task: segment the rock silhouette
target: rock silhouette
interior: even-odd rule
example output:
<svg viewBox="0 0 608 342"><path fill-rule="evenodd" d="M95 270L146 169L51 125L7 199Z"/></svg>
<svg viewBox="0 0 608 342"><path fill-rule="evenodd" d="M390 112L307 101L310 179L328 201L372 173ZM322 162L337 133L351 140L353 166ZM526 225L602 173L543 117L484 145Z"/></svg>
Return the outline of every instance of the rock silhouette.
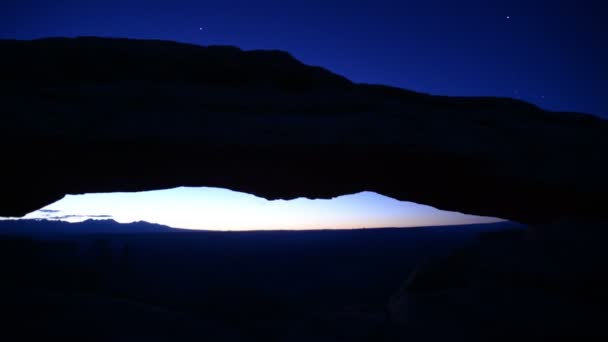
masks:
<svg viewBox="0 0 608 342"><path fill-rule="evenodd" d="M85 37L72 39L58 38L27 41L0 40L2 60L0 88L3 163L1 180L0 216L21 216L61 198L64 194L162 189L177 186L208 186L230 188L271 199L300 197L323 198L369 190L399 199L432 205L442 209L499 217L529 223L577 219L595 220L607 217L602 201L608 193L606 152L608 145L608 123L592 115L550 112L521 101L503 98L470 98L435 96L379 85L357 84L321 68L308 66L282 51L245 51L232 47L203 47L171 42Z"/></svg>

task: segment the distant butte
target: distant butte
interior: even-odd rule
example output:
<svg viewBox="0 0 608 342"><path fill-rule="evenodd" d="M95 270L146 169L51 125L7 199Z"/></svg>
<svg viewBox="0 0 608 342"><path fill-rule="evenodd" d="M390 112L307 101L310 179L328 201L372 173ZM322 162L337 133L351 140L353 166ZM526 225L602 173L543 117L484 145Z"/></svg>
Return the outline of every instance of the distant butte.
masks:
<svg viewBox="0 0 608 342"><path fill-rule="evenodd" d="M588 114L548 112L526 102L504 98L470 98L435 96L379 85L357 84L322 68L305 65L283 51L243 51L234 47L215 46L205 47L171 42L86 37L73 39L57 38L28 41L0 40L0 84L2 165L0 175L0 216L21 216L57 200L66 194L148 190L182 186L211 186L239 190L272 199L301 197L326 198L367 190L400 199L467 213L499 217L527 223L550 222L565 219L597 220L608 217L604 202L608 196L608 122Z"/></svg>

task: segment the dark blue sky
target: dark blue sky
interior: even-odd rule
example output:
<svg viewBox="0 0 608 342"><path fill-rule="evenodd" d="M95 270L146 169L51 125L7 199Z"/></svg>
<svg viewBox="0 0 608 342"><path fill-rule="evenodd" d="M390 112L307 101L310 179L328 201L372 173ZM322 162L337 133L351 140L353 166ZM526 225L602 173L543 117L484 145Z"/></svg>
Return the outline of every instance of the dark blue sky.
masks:
<svg viewBox="0 0 608 342"><path fill-rule="evenodd" d="M608 117L608 101L605 95L608 87L608 11L600 0L454 1L427 0L423 1L355 0L344 1L320 0L218 0L214 1L176 0L169 1L147 0L5 0L0 3L0 38L28 39L51 36L71 36L88 35L164 39L207 45L235 45L245 49L285 49L305 63L323 66L358 82L387 84L434 94L507 96L527 100L548 109L589 112Z"/></svg>

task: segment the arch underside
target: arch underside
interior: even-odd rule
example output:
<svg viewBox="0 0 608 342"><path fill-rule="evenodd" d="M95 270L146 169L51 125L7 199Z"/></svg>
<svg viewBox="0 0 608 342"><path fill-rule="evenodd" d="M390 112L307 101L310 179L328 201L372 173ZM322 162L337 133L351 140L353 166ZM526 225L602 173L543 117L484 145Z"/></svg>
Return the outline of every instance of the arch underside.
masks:
<svg viewBox="0 0 608 342"><path fill-rule="evenodd" d="M70 194L164 189L179 186L212 186L241 191L270 199L327 198L363 191L372 191L398 199L471 214L504 218L526 223L549 222L566 218L604 219L608 214L602 203L608 194L608 122L588 114L548 112L522 101L502 98L473 98L434 96L390 87L354 83L327 70L302 64L286 53L274 51L248 51L227 47L202 47L169 42L90 38L0 42L4 62L0 67L1 130L0 216L22 216Z"/></svg>

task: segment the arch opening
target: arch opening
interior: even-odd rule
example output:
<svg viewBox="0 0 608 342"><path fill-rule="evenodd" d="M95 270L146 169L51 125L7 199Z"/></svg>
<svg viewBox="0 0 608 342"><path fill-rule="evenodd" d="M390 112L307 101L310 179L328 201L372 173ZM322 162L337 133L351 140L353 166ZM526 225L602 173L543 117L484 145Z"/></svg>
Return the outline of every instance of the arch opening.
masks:
<svg viewBox="0 0 608 342"><path fill-rule="evenodd" d="M69 195L58 201L26 215L23 219L81 222L89 219L100 220L113 220L119 223L129 223L143 221L175 228L202 230L290 230L410 227L457 225L500 222L499 218L471 215L455 212L439 210L430 206L401 201L373 192L367 191L325 199L298 198L291 200L269 200L249 194L220 188L202 187L178 187L166 190Z"/></svg>

